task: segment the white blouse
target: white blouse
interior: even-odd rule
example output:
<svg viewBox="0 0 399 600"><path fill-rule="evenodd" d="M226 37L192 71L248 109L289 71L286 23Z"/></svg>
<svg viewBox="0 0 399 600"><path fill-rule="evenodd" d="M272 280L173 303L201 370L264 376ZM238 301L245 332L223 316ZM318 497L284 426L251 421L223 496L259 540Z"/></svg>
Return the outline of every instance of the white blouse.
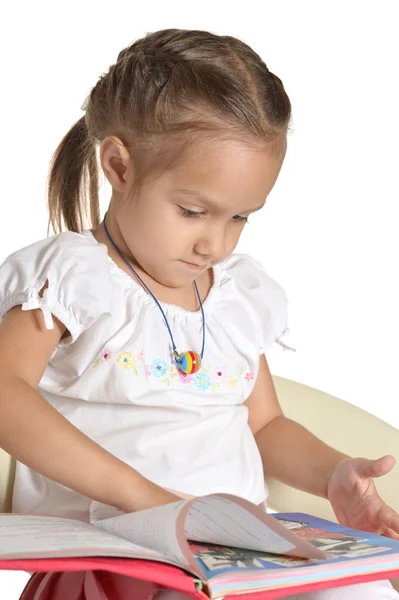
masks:
<svg viewBox="0 0 399 600"><path fill-rule="evenodd" d="M43 397L80 430L110 452L159 485L182 494L199 495L215 492L232 493L259 504L265 499L265 486L260 455L247 421L248 411L244 403L254 387L260 357L286 330L287 299L282 288L265 273L261 265L249 256L234 254L214 268L213 286L203 304L205 316L205 349L201 370L195 375L183 375L174 364L170 337L159 308L138 282L118 267L108 255L106 245L98 243L89 230L82 233L65 232L33 244L10 255L0 267L0 318L15 305L22 305L23 310L42 309L47 328L51 328L54 314L72 334L56 346L38 388ZM18 461L13 498L13 511L89 519L89 499L41 475ZM178 349L200 351L202 342L202 319L200 311L194 312L161 302ZM47 281L49 285L41 298L38 294Z"/></svg>

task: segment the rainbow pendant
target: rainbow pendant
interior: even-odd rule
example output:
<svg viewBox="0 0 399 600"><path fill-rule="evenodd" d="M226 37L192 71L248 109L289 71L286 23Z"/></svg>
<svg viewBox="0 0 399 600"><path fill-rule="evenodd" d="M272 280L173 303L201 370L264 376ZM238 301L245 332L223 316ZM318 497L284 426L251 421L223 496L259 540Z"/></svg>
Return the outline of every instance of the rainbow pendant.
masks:
<svg viewBox="0 0 399 600"><path fill-rule="evenodd" d="M189 351L179 354L176 351L175 357L178 368L186 375L190 374L194 374L198 372L201 367L201 356L197 353L193 351Z"/></svg>

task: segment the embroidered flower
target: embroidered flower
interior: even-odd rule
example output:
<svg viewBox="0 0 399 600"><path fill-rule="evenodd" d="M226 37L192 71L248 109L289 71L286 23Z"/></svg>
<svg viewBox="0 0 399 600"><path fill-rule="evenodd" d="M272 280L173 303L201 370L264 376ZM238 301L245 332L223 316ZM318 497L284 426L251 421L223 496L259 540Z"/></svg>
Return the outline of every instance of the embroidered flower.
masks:
<svg viewBox="0 0 399 600"><path fill-rule="evenodd" d="M214 366L211 363L203 364L199 372L195 374L186 374L176 367L176 365L161 359L155 359L150 363L145 363L145 353L144 349L134 354L128 351L122 351L117 354L108 348L104 348L92 363L95 368L110 360L116 355L115 361L118 367L123 371L129 371L138 377L141 366L136 363L141 362L143 366L143 373L147 379L152 375L156 377L160 384L171 386L174 379L178 383L183 385L192 384L202 391L208 390L214 392L219 388L223 389L226 386L232 389L235 388L244 380L249 383L254 380L254 376L251 372L247 371L248 364L242 366L234 375L230 375L224 367Z"/></svg>
<svg viewBox="0 0 399 600"><path fill-rule="evenodd" d="M135 359L131 352L126 352L126 351L120 353L117 358L116 361L119 367L123 370L133 370L137 375L137 368L135 364Z"/></svg>
<svg viewBox="0 0 399 600"><path fill-rule="evenodd" d="M108 349L107 348L102 351L102 357L104 360L108 360L112 358L112 352Z"/></svg>
<svg viewBox="0 0 399 600"><path fill-rule="evenodd" d="M192 374L186 374L179 369L177 372L179 379L181 383L186 384L190 383L194 378L194 375Z"/></svg>
<svg viewBox="0 0 399 600"><path fill-rule="evenodd" d="M194 380L195 385L201 390L207 390L211 384L211 381L209 377L206 373L200 372L195 375Z"/></svg>
<svg viewBox="0 0 399 600"><path fill-rule="evenodd" d="M232 388L236 387L238 383L238 379L236 377L232 376L230 376L228 381L227 384L230 388Z"/></svg>
<svg viewBox="0 0 399 600"><path fill-rule="evenodd" d="M167 366L164 360L156 359L152 362L150 369L152 374L156 377L163 377L167 371Z"/></svg>
<svg viewBox="0 0 399 600"><path fill-rule="evenodd" d="M215 368L214 371L217 380L220 380L228 377L228 375L224 369L220 368Z"/></svg>
<svg viewBox="0 0 399 600"><path fill-rule="evenodd" d="M105 348L95 360L93 364L95 368L101 365L102 363L103 362L108 360L112 358L112 353L109 349Z"/></svg>
<svg viewBox="0 0 399 600"><path fill-rule="evenodd" d="M171 379L172 380L178 377L178 371L175 365L171 365L169 369L169 375Z"/></svg>

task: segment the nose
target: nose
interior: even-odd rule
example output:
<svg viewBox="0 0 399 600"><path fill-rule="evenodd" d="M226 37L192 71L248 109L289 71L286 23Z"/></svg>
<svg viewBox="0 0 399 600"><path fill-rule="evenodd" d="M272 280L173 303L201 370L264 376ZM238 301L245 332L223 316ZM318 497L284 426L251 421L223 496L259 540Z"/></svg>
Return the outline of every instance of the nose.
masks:
<svg viewBox="0 0 399 600"><path fill-rule="evenodd" d="M197 240L194 247L195 252L205 257L211 261L216 262L224 256L226 244L226 232L224 226L210 226L208 223L205 230Z"/></svg>

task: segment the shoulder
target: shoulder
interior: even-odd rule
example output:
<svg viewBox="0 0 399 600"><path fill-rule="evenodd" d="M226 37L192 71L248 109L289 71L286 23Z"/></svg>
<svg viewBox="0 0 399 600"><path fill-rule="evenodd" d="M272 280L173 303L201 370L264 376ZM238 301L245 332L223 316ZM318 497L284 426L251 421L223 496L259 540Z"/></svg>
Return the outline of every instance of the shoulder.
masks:
<svg viewBox="0 0 399 600"><path fill-rule="evenodd" d="M11 263L16 266L29 266L36 267L43 264L51 265L55 268L62 268L64 263L71 264L75 263L82 258L89 261L105 261L107 254L107 250L105 246L97 243L97 241L86 233L76 233L67 231L38 241L31 244L10 254L5 260L3 264Z"/></svg>
<svg viewBox="0 0 399 600"><path fill-rule="evenodd" d="M22 304L33 308L36 304L44 303L39 297L39 293L47 286L45 293L45 301L49 310L62 321L69 330L79 331L86 327L100 315L109 312L112 295L112 284L106 245L99 244L90 233L64 232L29 245L9 255L0 267L0 319L11 307Z"/></svg>
<svg viewBox="0 0 399 600"><path fill-rule="evenodd" d="M223 274L229 278L233 279L238 289L242 291L251 294L259 292L263 294L267 292L268 296L264 296L265 302L268 297L277 301L286 302L286 295L284 290L278 282L268 275L265 269L261 263L249 255L236 253L231 255L220 265L222 273L221 280L223 284Z"/></svg>
<svg viewBox="0 0 399 600"><path fill-rule="evenodd" d="M67 288L71 291L91 285L97 288L102 285L106 288L111 286L110 274L107 250L106 246L97 242L90 232L76 233L67 231L36 242L16 251L7 257L0 267L0 278L3 283L7 282L10 288L24 290L34 284L43 286L47 281L49 285Z"/></svg>
<svg viewBox="0 0 399 600"><path fill-rule="evenodd" d="M283 288L278 282L268 275L262 264L251 256L237 253L233 254L220 264L220 280L221 290L225 287L224 296L235 305L235 312L240 315L240 321L243 321L243 313L245 318L250 320L255 335L260 335L259 347L262 352L266 351L277 338L282 335L287 328L287 309L288 303L286 294Z"/></svg>

